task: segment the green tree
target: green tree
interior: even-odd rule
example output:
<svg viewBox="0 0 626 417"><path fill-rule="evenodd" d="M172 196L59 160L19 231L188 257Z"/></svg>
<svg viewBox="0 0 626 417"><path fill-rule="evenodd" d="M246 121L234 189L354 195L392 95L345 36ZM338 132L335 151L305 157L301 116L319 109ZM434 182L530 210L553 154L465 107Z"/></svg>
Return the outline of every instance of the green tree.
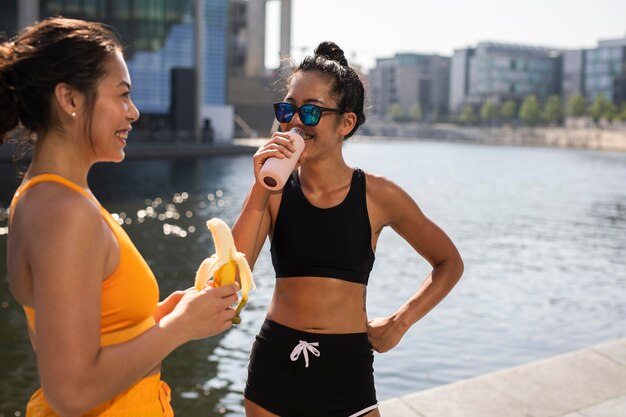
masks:
<svg viewBox="0 0 626 417"><path fill-rule="evenodd" d="M526 124L530 125L534 125L538 122L539 118L539 106L538 101L536 96L532 95L525 97L520 108L519 115L520 119Z"/></svg>
<svg viewBox="0 0 626 417"><path fill-rule="evenodd" d="M607 99L601 92L596 97L589 110L591 116L596 122L603 118L610 120L615 116L616 111L615 107L612 102Z"/></svg>
<svg viewBox="0 0 626 417"><path fill-rule="evenodd" d="M398 104L394 104L389 108L388 113L389 117L394 121L400 121L404 118L404 113L401 106Z"/></svg>
<svg viewBox="0 0 626 417"><path fill-rule="evenodd" d="M556 124L561 122L563 117L562 101L560 96L556 95L551 95L548 99L543 110L542 115L542 119L551 124Z"/></svg>
<svg viewBox="0 0 626 417"><path fill-rule="evenodd" d="M473 107L471 104L467 104L463 106L460 117L460 122L464 124L471 124L475 122L476 120Z"/></svg>
<svg viewBox="0 0 626 417"><path fill-rule="evenodd" d="M577 93L569 98L567 105L567 112L568 116L577 118L584 116L586 112L585 105L585 101L584 97L581 93Z"/></svg>
<svg viewBox="0 0 626 417"><path fill-rule="evenodd" d="M502 106L500 112L501 117L505 119L510 119L508 120L515 118L515 117L517 113L517 107L515 102L516 101L508 99L510 100L505 101Z"/></svg>
<svg viewBox="0 0 626 417"><path fill-rule="evenodd" d="M488 100L482 104L480 111L480 115L481 119L485 122L492 123L497 118L498 114L498 108L492 101Z"/></svg>
<svg viewBox="0 0 626 417"><path fill-rule="evenodd" d="M410 115L412 119L413 120L417 122L421 121L423 116L422 111L421 105L418 103L416 103L411 106L410 111Z"/></svg>
<svg viewBox="0 0 626 417"><path fill-rule="evenodd" d="M621 110L616 116L617 120L624 121L626 121L626 104L625 102L622 106Z"/></svg>

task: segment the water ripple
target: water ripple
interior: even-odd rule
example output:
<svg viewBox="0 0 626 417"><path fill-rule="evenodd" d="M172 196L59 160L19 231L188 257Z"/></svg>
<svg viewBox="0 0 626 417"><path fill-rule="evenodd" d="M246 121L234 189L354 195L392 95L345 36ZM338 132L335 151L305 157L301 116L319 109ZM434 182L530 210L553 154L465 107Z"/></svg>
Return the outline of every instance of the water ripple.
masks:
<svg viewBox="0 0 626 417"><path fill-rule="evenodd" d="M466 265L465 275L449 296L431 313L410 329L398 346L389 353L375 355L375 379L380 400L501 369L626 335L626 193L626 154L560 149L475 146L458 144L396 141L387 143L350 143L345 148L347 162L393 179L413 196L424 212L449 234L461 251ZM192 284L198 264L215 250L205 222L216 215L232 225L252 181L252 166L249 156L187 161L133 161L111 167L99 167L90 178L95 193L111 212L115 213L155 272L163 295ZM275 285L267 244L258 260L254 273L257 286L242 314L243 322L219 337L193 342L176 350L163 364L163 375L173 388L173 405L180 415L243 416L242 400L249 351L264 318ZM371 317L393 314L417 289L431 267L394 233L386 229L381 235L368 291L367 310ZM0 373L5 376L0 383L0 413L11 415L22 407L37 384L34 357L28 343L23 313L7 292L6 277L0 283ZM6 250L7 215L8 200L0 200L0 250ZM9 177L11 168L0 168L0 176ZM6 270L4 257L0 257L0 271Z"/></svg>

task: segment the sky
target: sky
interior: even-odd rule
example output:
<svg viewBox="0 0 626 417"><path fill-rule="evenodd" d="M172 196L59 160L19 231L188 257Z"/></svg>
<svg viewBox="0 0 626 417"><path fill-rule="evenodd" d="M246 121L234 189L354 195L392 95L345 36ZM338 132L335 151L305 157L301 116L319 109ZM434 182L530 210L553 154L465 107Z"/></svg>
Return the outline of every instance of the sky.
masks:
<svg viewBox="0 0 626 417"><path fill-rule="evenodd" d="M374 67L377 58L388 58L402 52L429 53L451 56L454 50L473 46L482 41L488 41L570 49L596 47L598 40L626 38L626 0L390 0L292 0L292 55L296 61L311 53L321 41L328 40L335 42L343 49L350 63L358 64L366 71ZM280 28L279 1L268 1L266 24L266 66L271 69L278 65L279 32Z"/></svg>

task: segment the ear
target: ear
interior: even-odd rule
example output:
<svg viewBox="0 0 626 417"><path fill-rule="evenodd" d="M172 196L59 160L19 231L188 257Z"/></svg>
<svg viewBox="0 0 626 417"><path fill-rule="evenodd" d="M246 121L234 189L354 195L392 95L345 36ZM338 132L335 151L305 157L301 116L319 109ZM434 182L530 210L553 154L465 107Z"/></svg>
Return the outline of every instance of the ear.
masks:
<svg viewBox="0 0 626 417"><path fill-rule="evenodd" d="M353 112L345 112L343 116L342 120L339 125L339 132L343 138L350 133L354 128L357 122L357 115Z"/></svg>
<svg viewBox="0 0 626 417"><path fill-rule="evenodd" d="M59 109L59 116L63 118L67 117L73 120L77 118L78 115L80 115L83 103L83 95L71 86L65 83L60 83L55 86L54 93L55 99Z"/></svg>

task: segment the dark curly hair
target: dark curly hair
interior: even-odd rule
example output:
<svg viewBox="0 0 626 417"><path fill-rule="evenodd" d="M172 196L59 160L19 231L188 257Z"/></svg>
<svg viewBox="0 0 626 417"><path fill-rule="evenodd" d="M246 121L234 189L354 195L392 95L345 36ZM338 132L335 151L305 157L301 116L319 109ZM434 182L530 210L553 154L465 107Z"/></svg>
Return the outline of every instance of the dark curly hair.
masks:
<svg viewBox="0 0 626 417"><path fill-rule="evenodd" d="M357 117L357 121L352 131L345 136L344 140L349 138L355 133L359 126L365 122L366 118L364 112L365 92L363 84L356 71L348 65L348 62L342 49L333 42L326 41L319 44L314 52L314 56L307 56L294 70L294 74L301 71L318 71L333 80L331 87L331 95L337 100L339 109L355 113Z"/></svg>

